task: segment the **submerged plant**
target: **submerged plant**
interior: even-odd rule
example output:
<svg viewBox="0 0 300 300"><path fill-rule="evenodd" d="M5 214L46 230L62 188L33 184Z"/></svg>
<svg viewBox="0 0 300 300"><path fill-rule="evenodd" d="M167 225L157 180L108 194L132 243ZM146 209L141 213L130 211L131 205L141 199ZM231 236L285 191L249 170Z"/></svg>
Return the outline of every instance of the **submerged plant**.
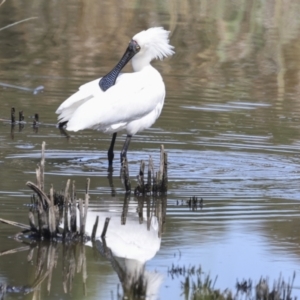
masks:
<svg viewBox="0 0 300 300"><path fill-rule="evenodd" d="M217 277L213 280L210 275L202 272L200 267L191 266L187 267L183 266L181 267L172 265L171 269L168 270L168 274L173 278L183 276L185 281L181 282L182 294L185 300L236 300L240 299L257 300L295 300L298 298L292 296L293 285L296 275L294 273L291 281L285 282L281 275L278 280L274 282L272 289L267 279L261 278L257 285L253 286L251 279L238 281L236 285L236 289L235 293L229 289L222 290L215 288Z"/></svg>

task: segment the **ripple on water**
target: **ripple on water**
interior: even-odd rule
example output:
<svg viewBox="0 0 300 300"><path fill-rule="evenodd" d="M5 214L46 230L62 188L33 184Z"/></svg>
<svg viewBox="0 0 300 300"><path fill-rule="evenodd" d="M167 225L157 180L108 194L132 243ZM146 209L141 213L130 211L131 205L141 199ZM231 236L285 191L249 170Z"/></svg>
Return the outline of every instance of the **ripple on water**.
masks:
<svg viewBox="0 0 300 300"><path fill-rule="evenodd" d="M234 101L230 101L226 103L204 103L203 105L199 106L192 105L186 106L188 105L181 106L182 108L187 109L194 110L215 111L229 111L227 112L238 110L253 110L257 108L266 107L270 107L271 105L267 103L258 103L244 102Z"/></svg>
<svg viewBox="0 0 300 300"><path fill-rule="evenodd" d="M34 149L35 147L35 145L31 144L30 144L26 143L28 144L23 144L15 145L15 148L22 149Z"/></svg>

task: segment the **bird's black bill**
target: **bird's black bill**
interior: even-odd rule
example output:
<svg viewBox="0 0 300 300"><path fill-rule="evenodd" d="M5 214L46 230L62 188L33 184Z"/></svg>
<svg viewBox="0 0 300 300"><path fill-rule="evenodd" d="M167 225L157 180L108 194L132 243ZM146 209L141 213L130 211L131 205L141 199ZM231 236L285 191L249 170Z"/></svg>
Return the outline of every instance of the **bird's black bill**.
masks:
<svg viewBox="0 0 300 300"><path fill-rule="evenodd" d="M139 52L140 48L136 41L132 40L129 44L129 45L126 51L121 59L118 63L107 75L103 76L99 82L99 85L102 90L105 91L114 85L118 76L120 72L123 68L130 60L135 54Z"/></svg>

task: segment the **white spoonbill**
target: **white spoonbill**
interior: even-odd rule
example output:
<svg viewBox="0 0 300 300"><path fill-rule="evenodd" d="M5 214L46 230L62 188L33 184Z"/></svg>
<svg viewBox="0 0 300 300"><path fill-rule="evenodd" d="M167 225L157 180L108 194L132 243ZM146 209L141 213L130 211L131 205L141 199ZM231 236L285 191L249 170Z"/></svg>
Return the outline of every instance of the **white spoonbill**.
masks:
<svg viewBox="0 0 300 300"><path fill-rule="evenodd" d="M67 130L72 131L77 131L85 129L95 129L107 133L113 134L112 140L108 152L108 156L109 166L112 166L114 144L118 132L125 129L127 133L127 137L121 152L121 163L126 156L127 151L131 138L134 134L152 126L160 114L164 103L165 95L165 86L162 78L159 72L151 66L150 62L154 59L163 59L174 54L173 47L169 43L169 32L160 27L154 27L140 32L133 37L124 55L120 61L112 71L103 77L87 83L81 86L78 91L62 103L56 111L60 124L67 124ZM119 74L121 70L131 58L134 72L130 73Z"/></svg>

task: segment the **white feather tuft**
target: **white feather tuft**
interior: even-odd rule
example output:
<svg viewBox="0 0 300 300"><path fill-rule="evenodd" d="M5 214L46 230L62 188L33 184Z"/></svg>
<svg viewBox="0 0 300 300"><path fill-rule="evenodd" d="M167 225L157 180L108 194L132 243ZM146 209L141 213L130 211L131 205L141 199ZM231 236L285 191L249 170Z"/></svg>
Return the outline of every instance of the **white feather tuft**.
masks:
<svg viewBox="0 0 300 300"><path fill-rule="evenodd" d="M171 56L175 53L173 50L175 47L169 44L169 33L171 32L166 30L162 27L154 27L147 30L142 31L134 36L133 39L138 43L141 48L141 52L136 55L139 56L146 52L150 52L151 59L158 59L162 60L165 57Z"/></svg>

